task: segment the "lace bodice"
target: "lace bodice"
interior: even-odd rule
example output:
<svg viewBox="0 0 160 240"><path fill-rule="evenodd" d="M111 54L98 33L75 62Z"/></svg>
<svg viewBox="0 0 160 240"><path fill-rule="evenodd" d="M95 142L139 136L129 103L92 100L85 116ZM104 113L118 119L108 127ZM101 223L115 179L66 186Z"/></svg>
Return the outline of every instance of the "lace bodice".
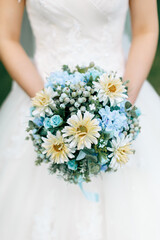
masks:
<svg viewBox="0 0 160 240"><path fill-rule="evenodd" d="M44 78L52 71L59 69L62 64L68 64L71 66L77 64L83 64L88 65L89 61L93 61L98 65L105 68L107 70L114 70L122 73L124 69L124 59L122 47L122 39L126 15L128 7L128 0L53 0L27 0L27 10L35 39L36 46L34 58L38 69Z"/></svg>

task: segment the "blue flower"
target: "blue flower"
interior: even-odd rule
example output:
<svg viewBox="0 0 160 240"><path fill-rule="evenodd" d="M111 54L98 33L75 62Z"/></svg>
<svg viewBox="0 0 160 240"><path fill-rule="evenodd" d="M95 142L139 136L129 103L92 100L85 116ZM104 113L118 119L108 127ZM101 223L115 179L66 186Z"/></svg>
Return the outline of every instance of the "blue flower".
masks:
<svg viewBox="0 0 160 240"><path fill-rule="evenodd" d="M38 118L38 117L34 119L33 122L39 127L43 126L44 118L42 117Z"/></svg>
<svg viewBox="0 0 160 240"><path fill-rule="evenodd" d="M85 81L84 80L84 74L83 73L75 72L72 76L71 74L72 78L71 81L73 84L77 84L77 83Z"/></svg>
<svg viewBox="0 0 160 240"><path fill-rule="evenodd" d="M87 78L88 81L89 79L92 75L93 80L94 80L99 76L101 76L103 72L94 68L92 68L88 69L89 70L85 73L85 77Z"/></svg>
<svg viewBox="0 0 160 240"><path fill-rule="evenodd" d="M127 118L127 116L123 113L119 111L121 110L115 110L111 111L110 108L111 107L105 106L105 108L100 109L99 112L101 119L99 120L100 124L100 125L105 132L108 132L114 134L119 134L123 129L128 127Z"/></svg>
<svg viewBox="0 0 160 240"><path fill-rule="evenodd" d="M67 162L68 168L72 170L77 170L77 168L78 164L77 164L76 160L71 160Z"/></svg>
<svg viewBox="0 0 160 240"><path fill-rule="evenodd" d="M139 110L138 107L135 111L137 117L139 117L141 114L140 108Z"/></svg>
<svg viewBox="0 0 160 240"><path fill-rule="evenodd" d="M56 127L60 126L63 122L63 120L59 115L55 115L53 116L52 116L50 120L50 125L51 123L52 127Z"/></svg>
<svg viewBox="0 0 160 240"><path fill-rule="evenodd" d="M49 87L54 88L54 87L53 83L48 81L48 82L45 83L44 87L47 88Z"/></svg>
<svg viewBox="0 0 160 240"><path fill-rule="evenodd" d="M109 167L105 164L103 165L101 165L101 169L99 170L103 171L106 171L108 168Z"/></svg>
<svg viewBox="0 0 160 240"><path fill-rule="evenodd" d="M44 124L43 122L45 128L47 129L52 127L50 122L50 118L46 117L44 120Z"/></svg>
<svg viewBox="0 0 160 240"><path fill-rule="evenodd" d="M54 73L53 71L47 79L49 83L50 82L52 83L54 82L58 83L62 85L64 85L66 81L68 81L70 78L70 76L67 71L55 71Z"/></svg>

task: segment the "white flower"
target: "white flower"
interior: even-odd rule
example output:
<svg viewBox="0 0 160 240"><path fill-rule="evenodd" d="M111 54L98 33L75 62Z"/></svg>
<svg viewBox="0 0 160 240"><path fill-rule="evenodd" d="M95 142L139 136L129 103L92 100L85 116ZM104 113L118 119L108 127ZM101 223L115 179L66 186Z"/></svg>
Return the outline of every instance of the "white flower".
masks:
<svg viewBox="0 0 160 240"><path fill-rule="evenodd" d="M33 114L35 116L39 115L43 117L45 116L45 113L52 114L52 112L50 108L50 106L54 106L54 102L53 99L56 95L57 97L57 93L53 91L51 87L47 87L49 88L46 88L37 93L36 92L36 96L32 98L32 105L37 108L33 111L32 115Z"/></svg>
<svg viewBox="0 0 160 240"><path fill-rule="evenodd" d="M53 135L49 132L48 131L47 138L42 137L44 138L41 139L45 142L41 145L45 148L44 154L45 152L48 157L50 156L51 160L55 162L56 163L63 163L69 160L68 158L74 158L73 152L74 154L75 150L76 149L70 147L65 141L65 140L61 134L60 131L57 131L56 135Z"/></svg>
<svg viewBox="0 0 160 240"><path fill-rule="evenodd" d="M92 96L92 98L91 99L95 101L97 100L97 96Z"/></svg>
<svg viewBox="0 0 160 240"><path fill-rule="evenodd" d="M108 75L107 73L103 73L98 80L98 82L93 82L93 83L95 87L95 91L99 92L98 93L98 97L100 102L103 102L104 107L107 103L109 99L110 101L112 106L114 103L118 103L122 101L129 96L125 95L126 91L127 91L120 78L117 78L113 76L113 74Z"/></svg>
<svg viewBox="0 0 160 240"><path fill-rule="evenodd" d="M61 86L58 86L57 89L57 91L60 91L61 90Z"/></svg>
<svg viewBox="0 0 160 240"><path fill-rule="evenodd" d="M95 106L95 104L91 104L90 103L89 108L91 111L96 109Z"/></svg>
<svg viewBox="0 0 160 240"><path fill-rule="evenodd" d="M109 167L113 169L113 170L117 170L122 165L127 163L129 159L129 154L133 154L134 151L133 150L131 147L131 136L127 136L126 138L124 134L121 138L117 136L117 138L112 140L111 145L112 145L111 149L110 147L106 148L112 153L107 157L112 158L112 159Z"/></svg>
<svg viewBox="0 0 160 240"><path fill-rule="evenodd" d="M94 115L90 113L87 111L85 112L83 118L80 110L78 110L77 115L75 114L70 117L67 121L67 123L71 126L67 126L61 131L65 134L62 135L65 137L69 137L68 142L70 142L70 147L76 147L77 145L77 150L85 148L83 147L91 148L91 145L92 143L97 144L98 141L97 140L100 136L99 132L101 129L101 128L97 119L94 119Z"/></svg>

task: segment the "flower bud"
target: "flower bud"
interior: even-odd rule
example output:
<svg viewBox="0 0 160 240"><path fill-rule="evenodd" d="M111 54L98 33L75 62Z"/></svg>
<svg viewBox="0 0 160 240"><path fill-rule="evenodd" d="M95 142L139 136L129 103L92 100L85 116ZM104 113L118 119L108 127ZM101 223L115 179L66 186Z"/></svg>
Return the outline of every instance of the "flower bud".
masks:
<svg viewBox="0 0 160 240"><path fill-rule="evenodd" d="M79 89L77 92L78 95L81 95L82 94L82 90Z"/></svg>
<svg viewBox="0 0 160 240"><path fill-rule="evenodd" d="M65 108L65 104L60 104L60 108L64 109Z"/></svg>
<svg viewBox="0 0 160 240"><path fill-rule="evenodd" d="M74 106L77 108L81 105L77 102L75 102Z"/></svg>
<svg viewBox="0 0 160 240"><path fill-rule="evenodd" d="M69 103L70 101L70 100L67 96L64 100L65 103Z"/></svg>
<svg viewBox="0 0 160 240"><path fill-rule="evenodd" d="M67 97L67 94L66 93L62 93L61 95L61 99L62 97L63 99Z"/></svg>
<svg viewBox="0 0 160 240"><path fill-rule="evenodd" d="M84 91L83 94L84 97L89 97L90 95L91 94L87 91Z"/></svg>
<svg viewBox="0 0 160 240"><path fill-rule="evenodd" d="M71 103L73 105L75 102L74 98L73 100L72 98L70 101L70 105Z"/></svg>
<svg viewBox="0 0 160 240"><path fill-rule="evenodd" d="M76 97L77 96L77 92L72 92L72 97Z"/></svg>
<svg viewBox="0 0 160 240"><path fill-rule="evenodd" d="M78 98L78 101L80 104L83 103L83 98Z"/></svg>

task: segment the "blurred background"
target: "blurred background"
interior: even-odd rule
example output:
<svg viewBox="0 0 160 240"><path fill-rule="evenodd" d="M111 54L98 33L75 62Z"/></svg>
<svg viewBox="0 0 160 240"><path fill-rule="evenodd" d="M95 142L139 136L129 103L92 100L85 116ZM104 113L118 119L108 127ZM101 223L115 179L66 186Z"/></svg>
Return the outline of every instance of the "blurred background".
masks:
<svg viewBox="0 0 160 240"><path fill-rule="evenodd" d="M158 47L154 62L152 68L148 77L149 82L150 82L158 93L160 96L160 38L159 40ZM12 83L12 81L9 75L5 69L2 63L0 61L0 79L1 83L0 88L0 105L2 104L11 89ZM30 46L30 48L27 48L27 43L34 40L33 39L32 34L22 34L21 39L21 41L26 51L29 56L32 56L33 49L34 45ZM23 21L22 29L28 33L31 33L31 30L29 25L28 22L26 13L25 12L24 17L25 21ZM159 22L160 24L160 3L158 3ZM126 29L127 28L129 28L129 24L127 23L130 21L127 21Z"/></svg>

